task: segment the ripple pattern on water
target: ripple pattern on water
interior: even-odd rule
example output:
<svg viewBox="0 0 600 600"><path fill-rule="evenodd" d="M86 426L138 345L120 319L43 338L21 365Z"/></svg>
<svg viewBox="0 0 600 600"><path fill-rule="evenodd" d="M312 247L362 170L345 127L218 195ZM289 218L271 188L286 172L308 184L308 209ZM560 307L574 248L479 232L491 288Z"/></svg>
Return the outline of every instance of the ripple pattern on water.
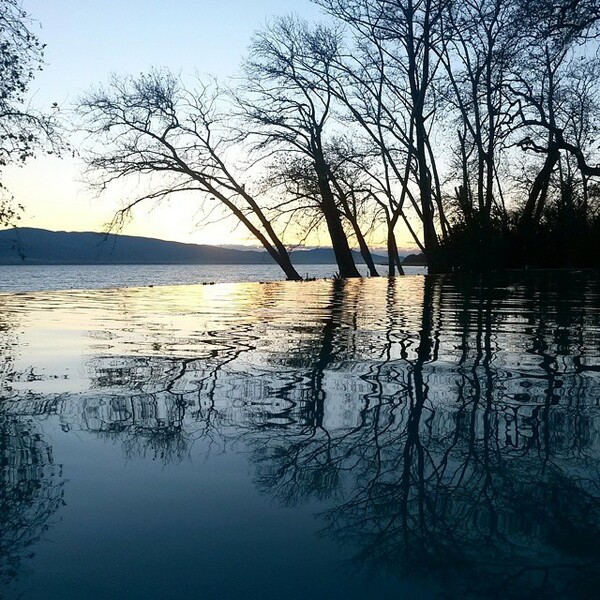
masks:
<svg viewBox="0 0 600 600"><path fill-rule="evenodd" d="M536 272L472 277L417 277L299 283L235 284L1 295L0 348L4 355L1 414L7 419L56 419L65 435L94 435L122 445L126 456L158 459L168 466L219 451L245 455L257 491L287 508L319 501L319 532L353 553L353 560L401 581L414 580L455 597L526 596L537 595L584 597L600 583L600 278L594 272Z"/></svg>

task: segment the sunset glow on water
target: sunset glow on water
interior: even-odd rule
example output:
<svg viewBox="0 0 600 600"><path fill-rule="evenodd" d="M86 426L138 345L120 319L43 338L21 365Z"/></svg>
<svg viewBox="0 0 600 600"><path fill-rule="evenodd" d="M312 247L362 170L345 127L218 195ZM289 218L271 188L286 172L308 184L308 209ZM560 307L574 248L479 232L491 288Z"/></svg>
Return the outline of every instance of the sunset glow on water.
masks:
<svg viewBox="0 0 600 600"><path fill-rule="evenodd" d="M30 598L160 598L177 593L178 597L314 598L434 598L443 590L452 597L545 594L584 595L598 584L600 516L599 462L600 281L590 274L542 272L478 278L426 277L297 283L233 284L0 295L0 350L2 354L0 422L2 491L0 575L6 595Z"/></svg>

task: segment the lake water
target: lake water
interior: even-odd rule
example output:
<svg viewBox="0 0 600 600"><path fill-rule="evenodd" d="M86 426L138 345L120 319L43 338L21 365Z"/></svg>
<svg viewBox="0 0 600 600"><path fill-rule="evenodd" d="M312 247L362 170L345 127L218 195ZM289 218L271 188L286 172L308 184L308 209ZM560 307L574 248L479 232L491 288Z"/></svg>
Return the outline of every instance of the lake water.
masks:
<svg viewBox="0 0 600 600"><path fill-rule="evenodd" d="M285 276L279 267L274 265L20 265L16 266L0 265L0 292L16 292L54 290L113 288L209 283L256 282L283 280ZM337 265L318 265L298 265L298 271L303 277L320 278L332 278L338 270ZM406 274L425 274L426 267L405 267ZM365 265L358 265L359 270L366 276L367 272ZM380 267L381 274L385 274L386 267Z"/></svg>
<svg viewBox="0 0 600 600"><path fill-rule="evenodd" d="M53 292L0 295L0 534L0 596L31 599L110 598L298 599L499 598L592 598L600 587L600 276L582 272L529 272L483 277L416 277Z"/></svg>

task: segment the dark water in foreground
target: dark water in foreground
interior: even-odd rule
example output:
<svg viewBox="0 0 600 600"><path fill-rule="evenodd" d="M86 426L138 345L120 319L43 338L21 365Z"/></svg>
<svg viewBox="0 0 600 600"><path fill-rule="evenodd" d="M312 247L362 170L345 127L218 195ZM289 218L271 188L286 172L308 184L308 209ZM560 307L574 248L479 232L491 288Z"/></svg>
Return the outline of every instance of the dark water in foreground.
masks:
<svg viewBox="0 0 600 600"><path fill-rule="evenodd" d="M600 276L592 274L544 272L469 279L418 277L376 280L224 285L0 295L0 467L0 596L31 598L332 598L595 597L600 585Z"/></svg>

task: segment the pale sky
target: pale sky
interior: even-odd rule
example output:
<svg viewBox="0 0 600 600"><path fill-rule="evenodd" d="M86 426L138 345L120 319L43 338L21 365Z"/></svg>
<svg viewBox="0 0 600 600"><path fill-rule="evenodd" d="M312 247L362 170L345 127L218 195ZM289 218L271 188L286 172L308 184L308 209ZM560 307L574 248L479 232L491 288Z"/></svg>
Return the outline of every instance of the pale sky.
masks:
<svg viewBox="0 0 600 600"><path fill-rule="evenodd" d="M321 12L308 0L223 0L219 2L206 0L23 0L23 8L40 23L32 28L46 45L46 66L30 86L35 106L47 108L54 102L67 109L80 95L94 85L105 82L111 73L136 75L153 67L166 67L185 76L213 74L220 79L235 75L249 44L252 32L264 25L271 17L292 12L308 19L319 20ZM4 180L15 198L27 208L20 225L63 230L101 230L120 205L119 191L97 198L87 189L82 172L83 164L67 156L61 160L49 157L32 161L22 168L11 167L5 170ZM189 242L214 244L233 243L254 244L241 226L231 232L231 222L198 229L193 199L175 200L168 206L152 210L141 208L123 233ZM326 246L328 239L316 240Z"/></svg>

